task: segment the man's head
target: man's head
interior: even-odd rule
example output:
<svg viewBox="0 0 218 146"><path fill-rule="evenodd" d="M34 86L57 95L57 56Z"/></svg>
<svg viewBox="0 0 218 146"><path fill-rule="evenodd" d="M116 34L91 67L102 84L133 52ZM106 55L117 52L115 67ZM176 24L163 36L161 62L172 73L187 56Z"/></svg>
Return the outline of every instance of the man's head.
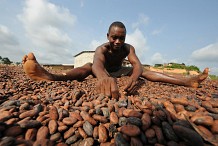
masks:
<svg viewBox="0 0 218 146"><path fill-rule="evenodd" d="M125 26L122 22L116 21L117 22L113 22L110 26L107 34L107 37L110 43L111 47L115 50L119 49L120 48L124 45L126 34L126 30Z"/></svg>

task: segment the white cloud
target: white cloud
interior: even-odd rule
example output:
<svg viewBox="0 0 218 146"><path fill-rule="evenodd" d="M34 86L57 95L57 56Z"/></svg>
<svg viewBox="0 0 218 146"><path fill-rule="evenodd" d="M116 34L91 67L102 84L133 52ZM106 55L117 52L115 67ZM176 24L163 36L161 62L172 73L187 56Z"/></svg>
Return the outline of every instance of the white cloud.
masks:
<svg viewBox="0 0 218 146"><path fill-rule="evenodd" d="M64 60L69 59L72 63L72 55L70 49L72 49L73 44L69 34L72 33L72 27L76 20L76 16L72 15L68 9L56 5L51 3L46 0L26 0L25 3L22 14L18 15L18 17L22 22L24 26L26 32L26 36L29 38L36 48L35 51L40 54L40 57L47 57L46 59L51 59L50 57L55 57L55 59L53 58L56 62L50 62L53 63L57 63ZM46 54L49 53L49 55Z"/></svg>
<svg viewBox="0 0 218 146"><path fill-rule="evenodd" d="M149 20L149 17L143 14L139 14L138 21L132 24L132 27L135 29L139 27L140 25L144 25L148 24Z"/></svg>
<svg viewBox="0 0 218 146"><path fill-rule="evenodd" d="M192 51L191 58L196 61L209 62L216 62L217 64L218 60L218 43L213 43L215 44L211 44L203 48L196 50L193 52Z"/></svg>
<svg viewBox="0 0 218 146"><path fill-rule="evenodd" d="M166 61L163 57L162 54L161 54L157 52L157 53L154 54L151 58L152 65L153 64L161 64L166 63Z"/></svg>
<svg viewBox="0 0 218 146"><path fill-rule="evenodd" d="M126 37L126 41L124 42L131 44L136 50L137 55L142 62L144 61L143 57L146 55L144 55L149 49L148 45L147 47L147 42L146 38L138 28L131 34L127 34Z"/></svg>
<svg viewBox="0 0 218 146"><path fill-rule="evenodd" d="M5 25L0 25L0 41L1 47L5 47L16 46L19 44L17 39L14 35L8 28L9 27L3 26Z"/></svg>
<svg viewBox="0 0 218 146"><path fill-rule="evenodd" d="M95 50L97 47L106 42L105 40L100 41L94 40L92 40L88 48L90 49L88 50Z"/></svg>
<svg viewBox="0 0 218 146"><path fill-rule="evenodd" d="M155 36L156 35L158 35L162 33L163 29L164 28L162 28L154 30L150 33Z"/></svg>
<svg viewBox="0 0 218 146"><path fill-rule="evenodd" d="M20 45L19 42L17 38L11 30L7 27L3 25L0 25L0 44L1 44L0 48L0 52L1 52L0 56L4 58L5 57L9 58L12 61L21 61L20 55L21 56L23 55L23 51L24 50L20 49Z"/></svg>

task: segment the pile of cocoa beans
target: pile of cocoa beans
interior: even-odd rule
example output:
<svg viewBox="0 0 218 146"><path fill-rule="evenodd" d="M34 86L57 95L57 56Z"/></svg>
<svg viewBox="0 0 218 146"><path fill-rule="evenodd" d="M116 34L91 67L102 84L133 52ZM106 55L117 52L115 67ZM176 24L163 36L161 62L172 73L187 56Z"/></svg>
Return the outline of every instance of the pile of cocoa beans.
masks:
<svg viewBox="0 0 218 146"><path fill-rule="evenodd" d="M181 86L148 81L144 79L140 79L138 85L138 89L133 95L129 95L123 91L127 77L118 78L117 81L120 91L120 95L119 99L115 99L102 95L96 94L96 85L97 79L90 76L83 81L53 81L55 82L42 81L38 82L32 81L26 76L21 67L17 66L0 66L0 146L13 146L17 145L22 146L36 146L40 145L45 146L65 146L69 145L74 146L99 146L190 146L196 145L203 146L218 145L218 82L206 79L198 89L189 88Z"/></svg>

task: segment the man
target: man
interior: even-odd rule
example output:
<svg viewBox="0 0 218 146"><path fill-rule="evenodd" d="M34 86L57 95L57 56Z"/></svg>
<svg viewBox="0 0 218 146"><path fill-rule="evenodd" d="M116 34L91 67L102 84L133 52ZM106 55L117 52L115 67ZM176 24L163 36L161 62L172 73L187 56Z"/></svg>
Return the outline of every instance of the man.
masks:
<svg viewBox="0 0 218 146"><path fill-rule="evenodd" d="M56 81L75 80L75 79L79 80L83 79L89 75L93 73L98 79L97 88L97 92L108 96L112 96L112 98L119 98L119 90L116 82L116 78L122 76L122 75L129 76L125 89L126 92L133 93L136 89L137 85L137 81L139 77L143 77L148 80L156 82L161 82L174 84L188 87L192 87L197 88L202 81L207 78L209 69L207 67L203 73L197 76L190 78L184 78L168 76L168 75L156 72L143 70L142 66L135 52L135 49L132 45L125 43L126 31L125 25L121 22L116 21L111 24L108 31L107 36L108 42L103 44L96 49L93 62L93 65L89 63L81 67L73 69L65 74L60 75L52 74L47 71L40 66L37 62L33 54L31 53L23 58L23 64L24 70L29 77L34 80L45 80ZM133 67L122 67L122 61L127 57L132 66Z"/></svg>

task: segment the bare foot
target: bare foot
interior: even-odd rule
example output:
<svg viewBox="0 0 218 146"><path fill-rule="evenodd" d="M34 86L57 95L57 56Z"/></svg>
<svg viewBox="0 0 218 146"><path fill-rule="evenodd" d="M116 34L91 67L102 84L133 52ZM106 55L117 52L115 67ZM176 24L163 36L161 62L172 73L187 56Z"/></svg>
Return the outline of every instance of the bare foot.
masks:
<svg viewBox="0 0 218 146"><path fill-rule="evenodd" d="M40 65L37 61L33 53L29 53L29 54L24 56L22 61L23 67L23 68L25 72L32 80L39 81L44 81L42 80L48 81L52 81L54 80L53 75L46 70L42 67Z"/></svg>
<svg viewBox="0 0 218 146"><path fill-rule="evenodd" d="M208 76L209 68L205 68L202 74L199 75L189 79L188 84L187 86L195 88L198 88L202 81L204 81Z"/></svg>

